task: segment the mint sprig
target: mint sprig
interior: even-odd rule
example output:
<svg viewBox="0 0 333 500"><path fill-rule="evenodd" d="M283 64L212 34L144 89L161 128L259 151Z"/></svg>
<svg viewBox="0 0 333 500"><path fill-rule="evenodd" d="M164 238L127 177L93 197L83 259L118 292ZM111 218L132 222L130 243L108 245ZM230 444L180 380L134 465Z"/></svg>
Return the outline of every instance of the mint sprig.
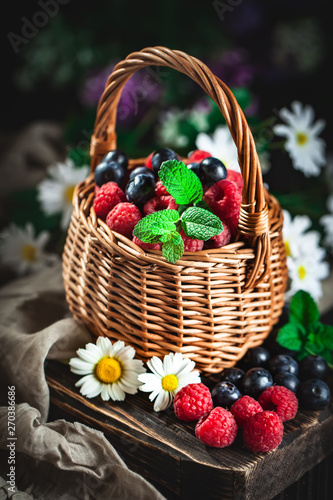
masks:
<svg viewBox="0 0 333 500"><path fill-rule="evenodd" d="M203 195L203 190L200 179L182 162L174 160L164 162L159 171L159 177L170 195L174 197L175 201L179 206L178 210L166 209L155 212L144 217L134 228L133 235L144 242L151 243L162 242L162 254L165 259L173 263L180 259L184 251L184 244L180 233L181 229L189 237L193 239L207 240L223 231L223 226L221 221L209 208L202 199Z"/></svg>
<svg viewBox="0 0 333 500"><path fill-rule="evenodd" d="M332 369L333 367L333 361L332 357L333 345L333 326L325 325L320 322L320 314L317 305L309 293L300 289L293 297L290 304L289 313L289 322L284 325L279 331L277 337L277 342L282 346L288 349L297 351L298 361L310 354L319 355L325 359Z"/></svg>

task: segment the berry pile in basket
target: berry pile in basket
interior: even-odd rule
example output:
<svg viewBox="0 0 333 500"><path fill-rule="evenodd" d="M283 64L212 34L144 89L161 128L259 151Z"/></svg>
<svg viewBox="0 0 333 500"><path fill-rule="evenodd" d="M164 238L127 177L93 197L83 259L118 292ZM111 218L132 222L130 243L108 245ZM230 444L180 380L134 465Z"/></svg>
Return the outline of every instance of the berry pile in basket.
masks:
<svg viewBox="0 0 333 500"><path fill-rule="evenodd" d="M140 165L131 171L126 170L129 162L125 153L118 149L109 152L95 169L95 196L93 205L96 215L106 223L110 229L131 239L136 244L146 250L161 250L164 257L171 262L176 262L182 255L184 251L196 252L207 248L219 248L229 243L236 234L242 194L243 181L240 173L232 170L227 170L223 163L206 152L198 150L191 152L187 158L180 161L179 156L172 149L164 148L151 153L144 161L144 165Z"/></svg>
<svg viewBox="0 0 333 500"><path fill-rule="evenodd" d="M219 380L211 390L204 383L190 384L184 387L176 394L173 404L175 414L181 421L196 421L195 434L205 445L221 448L231 445L235 440L238 434L242 435L243 443L247 449L256 453L267 452L277 448L282 441L285 422L294 419L299 408L309 410L322 410L330 404L330 388L324 380L328 373L328 366L325 360L319 356L309 355L298 362L289 354L281 354L271 355L266 347L252 348L241 361L239 366L223 370L219 377Z"/></svg>

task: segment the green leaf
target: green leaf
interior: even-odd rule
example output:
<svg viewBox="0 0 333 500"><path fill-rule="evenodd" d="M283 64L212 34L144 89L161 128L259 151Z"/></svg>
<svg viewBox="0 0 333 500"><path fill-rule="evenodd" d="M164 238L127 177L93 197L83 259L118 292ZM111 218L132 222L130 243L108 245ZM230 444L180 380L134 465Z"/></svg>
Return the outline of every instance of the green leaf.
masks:
<svg viewBox="0 0 333 500"><path fill-rule="evenodd" d="M163 162L158 174L163 184L172 197L173 196L177 204L182 205L187 205L191 203L194 203L202 199L203 195L203 190L201 182L197 175L192 171L182 162L175 160L171 160L169 161Z"/></svg>
<svg viewBox="0 0 333 500"><path fill-rule="evenodd" d="M277 342L282 346L288 349L293 350L300 351L302 347L303 343L303 338L302 332L297 325L290 323L286 323L279 331L277 337Z"/></svg>
<svg viewBox="0 0 333 500"><path fill-rule="evenodd" d="M223 230L223 226L221 220L214 214L204 209L196 207L190 207L183 213L181 221L182 227L184 230L185 234L191 238L196 239L204 240L205 241L216 235L220 234Z"/></svg>
<svg viewBox="0 0 333 500"><path fill-rule="evenodd" d="M195 203L195 206L206 210L210 212L212 212L212 210L205 201L201 200L199 200L199 201Z"/></svg>
<svg viewBox="0 0 333 500"><path fill-rule="evenodd" d="M320 316L317 306L315 302L309 293L302 290L299 290L293 297L290 304L290 308L289 319L291 323L299 323L307 327L319 320Z"/></svg>
<svg viewBox="0 0 333 500"><path fill-rule="evenodd" d="M179 215L176 210L168 209L164 209L166 210L161 210L148 215L139 221L135 227L133 231L133 235L137 237L144 242L151 242L156 241L156 236L176 231L175 223L179 220Z"/></svg>
<svg viewBox="0 0 333 500"><path fill-rule="evenodd" d="M179 233L175 232L175 233L170 240L163 243L162 248L162 254L165 259L172 263L175 263L183 255L184 249L184 244L182 239Z"/></svg>
<svg viewBox="0 0 333 500"><path fill-rule="evenodd" d="M319 336L323 346L329 350L333 351L333 326L329 325L322 325L322 327L320 331L317 335Z"/></svg>

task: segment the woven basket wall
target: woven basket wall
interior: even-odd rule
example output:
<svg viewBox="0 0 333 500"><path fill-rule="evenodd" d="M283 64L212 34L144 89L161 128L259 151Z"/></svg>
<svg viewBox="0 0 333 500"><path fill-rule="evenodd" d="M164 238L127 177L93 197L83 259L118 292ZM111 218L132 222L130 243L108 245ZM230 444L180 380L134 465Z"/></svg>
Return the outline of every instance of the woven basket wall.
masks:
<svg viewBox="0 0 333 500"><path fill-rule="evenodd" d="M198 369L207 373L215 373L234 365L248 349L261 344L279 318L282 310L287 279L286 255L282 238L282 212L278 201L263 187L261 170L252 135L242 112L229 88L200 61L182 52L156 47L131 54L115 68L108 81L98 107L94 133L91 142L92 171L108 151L116 148L115 128L117 107L123 86L132 74L139 69L151 65L168 66L189 76L200 85L219 107L225 119L237 148L244 182L237 241L222 248L192 253L186 251L182 258L174 264L167 262L158 251L144 251L127 238L112 231L97 217L93 209L94 186L93 173L75 189L74 208L63 256L63 274L67 301L74 316L84 322L94 335L108 336L112 340L122 340L136 349L137 356L145 362L154 355L161 357L170 352L179 352L195 361ZM129 169L144 162L139 160L131 160Z"/></svg>

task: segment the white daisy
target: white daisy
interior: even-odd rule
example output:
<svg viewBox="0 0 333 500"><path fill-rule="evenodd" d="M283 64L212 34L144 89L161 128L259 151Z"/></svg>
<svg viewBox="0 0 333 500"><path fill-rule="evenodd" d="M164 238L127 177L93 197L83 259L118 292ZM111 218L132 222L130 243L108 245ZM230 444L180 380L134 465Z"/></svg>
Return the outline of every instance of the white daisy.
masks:
<svg viewBox="0 0 333 500"><path fill-rule="evenodd" d="M28 272L35 272L41 270L51 260L56 257L49 254L44 253L44 248L50 236L48 232L43 231L36 237L32 223L27 223L25 228L20 228L16 225L12 224L0 234L0 255L2 263L13 269L17 274L22 275Z"/></svg>
<svg viewBox="0 0 333 500"><path fill-rule="evenodd" d="M107 402L110 398L114 401L123 401L127 394L135 394L140 384L138 376L146 371L141 360L133 359L135 355L135 349L130 346L125 346L124 341L116 341L113 345L107 337L98 337L96 344L88 343L85 348L81 348L77 350L78 357L71 358L69 362L71 370L75 374L84 376L74 385L80 388L80 392L85 396L89 398L94 398L100 394L103 400Z"/></svg>
<svg viewBox="0 0 333 500"><path fill-rule="evenodd" d="M325 154L325 142L318 136L325 126L324 120L319 120L313 124L314 116L314 111L312 107L308 105L303 107L300 102L296 101L291 103L292 112L285 108L281 109L279 113L282 119L288 125L280 124L274 126L273 130L276 135L286 137L285 149L289 154L292 160L294 168L303 172L306 177L319 175L321 167L326 163Z"/></svg>
<svg viewBox="0 0 333 500"><path fill-rule="evenodd" d="M62 214L61 223L61 229L66 230L70 221L72 210L72 199L75 186L86 178L89 172L89 167L85 166L79 168L75 166L72 160L66 159L64 163L58 163L49 167L48 172L49 178L44 179L37 187L38 193L38 199L40 202L43 210L46 215Z"/></svg>
<svg viewBox="0 0 333 500"><path fill-rule="evenodd" d="M233 140L227 125L218 126L211 137L204 133L198 134L196 141L196 147L211 154L212 156L220 159L228 169L231 169L236 171L240 171L240 167L238 161L238 155L236 146Z"/></svg>
<svg viewBox="0 0 333 500"><path fill-rule="evenodd" d="M150 392L149 398L152 402L156 398L154 405L154 411L162 411L169 407L176 393L183 387L189 384L201 382L200 375L197 370L193 371L195 364L193 360L183 358L181 353L171 353L164 356L163 361L154 355L147 363L148 366L153 373L146 373L139 376L139 381L144 383L140 388L143 392Z"/></svg>
<svg viewBox="0 0 333 500"><path fill-rule="evenodd" d="M307 234L309 234L305 232L311 227L311 219L306 215L296 215L292 220L291 214L287 210L283 210L283 215L284 219L283 226L283 239L286 251L287 257L295 257L299 255L300 251L306 247L304 240L302 238Z"/></svg>
<svg viewBox="0 0 333 500"><path fill-rule="evenodd" d="M320 224L324 227L325 235L324 243L328 249L333 252L333 195L332 195L328 198L327 202L327 206L330 213L326 214L320 218Z"/></svg>

